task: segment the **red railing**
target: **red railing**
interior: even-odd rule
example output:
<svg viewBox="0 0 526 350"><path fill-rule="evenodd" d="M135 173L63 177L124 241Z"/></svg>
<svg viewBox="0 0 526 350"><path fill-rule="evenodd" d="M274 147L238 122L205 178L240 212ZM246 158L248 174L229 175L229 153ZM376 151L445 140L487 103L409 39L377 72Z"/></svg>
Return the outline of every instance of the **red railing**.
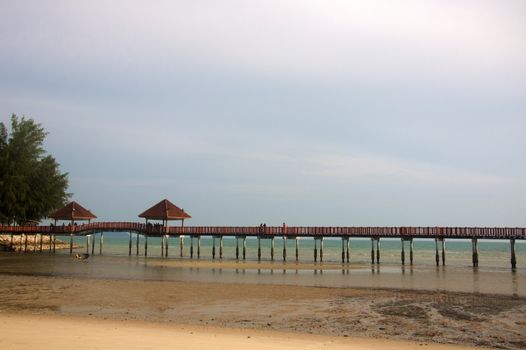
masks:
<svg viewBox="0 0 526 350"><path fill-rule="evenodd" d="M77 225L37 226L0 226L0 234L27 234L84 235L96 232L106 232L110 231L131 232L152 236L158 236L164 233L172 235L187 235L202 236L206 235L221 236L247 236L280 237L284 236L293 237L380 237L435 238L453 238L526 239L526 228L496 227L492 228L488 227L285 227L228 227L204 226L170 227L165 228L159 225L130 222L97 222L86 224Z"/></svg>

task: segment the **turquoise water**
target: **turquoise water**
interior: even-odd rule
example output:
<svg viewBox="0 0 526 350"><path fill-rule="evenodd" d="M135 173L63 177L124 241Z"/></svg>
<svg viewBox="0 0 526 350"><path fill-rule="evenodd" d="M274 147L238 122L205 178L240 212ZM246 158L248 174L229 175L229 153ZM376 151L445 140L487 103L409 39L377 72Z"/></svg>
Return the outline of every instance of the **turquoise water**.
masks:
<svg viewBox="0 0 526 350"><path fill-rule="evenodd" d="M503 241L479 240L478 246L479 254L479 266L496 267L510 267L510 241ZM455 266L472 266L472 242L467 240L446 240L446 265ZM128 256L129 234L125 233L104 233L104 240L103 255ZM414 239L414 265L435 265L435 240L423 239ZM356 238L350 240L350 263L371 263L371 239ZM400 263L401 243L399 239L387 239L381 239L380 249L381 263ZM324 239L323 248L323 262L341 262L341 253L342 245L340 239ZM299 243L299 262L312 262L314 258L314 240L310 238L300 238ZM235 260L236 246L236 239L232 237L223 237L223 260ZM148 241L148 257L161 257L161 239L150 237ZM204 236L201 240L201 259L211 259L213 238ZM516 241L517 268L524 267L526 255L526 242ZM168 258L180 258L180 237L170 237L169 242L169 249ZM257 261L257 238L247 238L247 261ZM261 239L261 261L271 261L271 239ZM283 252L283 242L282 238L275 238L274 260L282 260ZM287 260L295 261L295 239L290 239L286 241ZM185 237L183 245L183 258L190 258L190 237ZM86 252L86 237L75 237L74 242L82 247L75 252ZM139 236L139 255L144 256L144 237ZM95 236L95 255L99 254L100 235ZM132 234L132 255L136 255L136 235ZM409 243L405 242L406 265L409 262ZM219 259L219 239L216 239L216 259ZM197 239L194 239L194 258L197 257ZM242 258L242 240L239 240L240 258ZM69 254L69 249L57 251L62 254ZM69 242L69 237L56 237ZM441 248L439 243L439 254L441 254Z"/></svg>

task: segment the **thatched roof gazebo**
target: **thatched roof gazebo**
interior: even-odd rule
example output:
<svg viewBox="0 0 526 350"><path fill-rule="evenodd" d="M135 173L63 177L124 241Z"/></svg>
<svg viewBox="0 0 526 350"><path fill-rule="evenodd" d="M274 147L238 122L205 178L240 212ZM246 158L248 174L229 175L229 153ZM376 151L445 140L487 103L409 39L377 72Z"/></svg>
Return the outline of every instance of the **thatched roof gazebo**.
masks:
<svg viewBox="0 0 526 350"><path fill-rule="evenodd" d="M142 213L137 216L141 217L146 219L146 221L151 220L159 220L163 221L163 225L166 225L169 220L181 220L183 223L185 219L191 218L192 217L182 209L178 207L167 199L164 199Z"/></svg>
<svg viewBox="0 0 526 350"><path fill-rule="evenodd" d="M47 217L54 219L56 224L58 220L69 221L71 222L71 226L74 226L75 221L88 221L88 223L93 219L97 218L97 216L76 202L72 201L62 208L52 213ZM73 239L74 231L71 231L70 234L70 256L73 252ZM89 244L90 240L88 235L86 235L86 253L89 254ZM92 255L94 248L94 241L92 247ZM101 251L102 252L102 237L101 239ZM73 230L76 228L72 227Z"/></svg>
<svg viewBox="0 0 526 350"><path fill-rule="evenodd" d="M75 221L86 221L90 222L92 218L94 219L98 217L78 203L73 201L68 204L62 208L56 211L49 215L49 218L55 219L55 225L58 220L70 221L73 226Z"/></svg>
<svg viewBox="0 0 526 350"><path fill-rule="evenodd" d="M182 209L178 207L167 199L164 199L137 216L145 219L147 224L149 220L162 220L162 232L158 232L161 234L161 255L168 255L168 240L169 236L168 231L168 220L181 220L181 227L184 227L184 220L192 217ZM181 257L183 253L183 237L181 234L180 239ZM147 235L145 235L145 256L147 253Z"/></svg>

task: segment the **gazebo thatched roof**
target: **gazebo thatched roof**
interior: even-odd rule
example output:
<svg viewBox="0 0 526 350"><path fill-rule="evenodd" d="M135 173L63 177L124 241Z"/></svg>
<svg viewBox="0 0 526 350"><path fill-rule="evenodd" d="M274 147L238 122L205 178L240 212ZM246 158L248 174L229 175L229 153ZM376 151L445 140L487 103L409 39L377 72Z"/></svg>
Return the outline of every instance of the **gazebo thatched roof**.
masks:
<svg viewBox="0 0 526 350"><path fill-rule="evenodd" d="M97 218L93 213L86 209L76 202L74 200L62 208L49 215L49 217L58 220L89 220Z"/></svg>
<svg viewBox="0 0 526 350"><path fill-rule="evenodd" d="M178 207L166 199L164 199L139 215L138 216L142 218L153 220L182 220L191 218L192 217L182 209Z"/></svg>

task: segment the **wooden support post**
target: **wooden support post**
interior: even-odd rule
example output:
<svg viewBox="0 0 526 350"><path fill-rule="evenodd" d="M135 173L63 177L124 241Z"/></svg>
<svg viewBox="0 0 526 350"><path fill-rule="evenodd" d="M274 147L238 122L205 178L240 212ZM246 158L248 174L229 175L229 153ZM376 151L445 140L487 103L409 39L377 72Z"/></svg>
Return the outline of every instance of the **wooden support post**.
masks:
<svg viewBox="0 0 526 350"><path fill-rule="evenodd" d="M445 262L446 258L445 253L445 238L442 238L441 240L441 244L442 252L441 250L442 260L442 265L445 266Z"/></svg>
<svg viewBox="0 0 526 350"><path fill-rule="evenodd" d="M318 261L318 240L315 236L314 239L314 262Z"/></svg>
<svg viewBox="0 0 526 350"><path fill-rule="evenodd" d="M437 266L439 265L438 252L438 238L435 238L435 261Z"/></svg>
<svg viewBox="0 0 526 350"><path fill-rule="evenodd" d="M91 246L91 255L94 255L95 247L95 233L94 233L92 234L91 235L91 241L92 239Z"/></svg>
<svg viewBox="0 0 526 350"><path fill-rule="evenodd" d="M284 236L283 239L283 261L286 261L287 254L286 247L286 236Z"/></svg>
<svg viewBox="0 0 526 350"><path fill-rule="evenodd" d="M345 240L342 236L341 241L341 258L342 264L345 263Z"/></svg>
<svg viewBox="0 0 526 350"><path fill-rule="evenodd" d="M513 238L511 239L510 240L510 244L511 262L511 266L514 271L516 268L516 261L515 244L515 239Z"/></svg>
<svg viewBox="0 0 526 350"><path fill-rule="evenodd" d="M350 237L347 237L346 242L347 247L346 256L346 260L348 264L350 261Z"/></svg>
<svg viewBox="0 0 526 350"><path fill-rule="evenodd" d="M239 260L239 237L236 236L235 238L236 240L236 260Z"/></svg>
<svg viewBox="0 0 526 350"><path fill-rule="evenodd" d="M161 245L161 257L164 257L164 235L161 234L160 238L161 242L160 241Z"/></svg>
<svg viewBox="0 0 526 350"><path fill-rule="evenodd" d="M374 264L375 262L375 258L374 243L374 239L375 238L371 237L371 263Z"/></svg>
<svg viewBox="0 0 526 350"><path fill-rule="evenodd" d="M53 235L53 253L57 252L56 251L56 237L57 236Z"/></svg>
<svg viewBox="0 0 526 350"><path fill-rule="evenodd" d="M321 237L320 240L320 262L323 262L323 237Z"/></svg>
<svg viewBox="0 0 526 350"><path fill-rule="evenodd" d="M410 238L410 264L413 265L413 247L414 249L413 242L413 238Z"/></svg>
<svg viewBox="0 0 526 350"><path fill-rule="evenodd" d="M194 251L193 246L194 236L190 236L190 256L193 260L193 249Z"/></svg>
<svg viewBox="0 0 526 350"><path fill-rule="evenodd" d="M401 261L402 265L405 265L405 249L404 238L401 238Z"/></svg>
<svg viewBox="0 0 526 350"><path fill-rule="evenodd" d="M74 234L70 233L70 255L72 255L73 247L73 235Z"/></svg>
<svg viewBox="0 0 526 350"><path fill-rule="evenodd" d="M201 244L201 236L198 236L197 245L198 243L197 249L197 253L198 259L200 258L200 254L201 248L200 250Z"/></svg>
<svg viewBox="0 0 526 350"><path fill-rule="evenodd" d="M180 238L180 257L183 257L184 255L184 235L181 235Z"/></svg>
<svg viewBox="0 0 526 350"><path fill-rule="evenodd" d="M165 235L165 257L168 257L169 249L169 234Z"/></svg>
<svg viewBox="0 0 526 350"><path fill-rule="evenodd" d="M258 261L262 260L261 259L261 237L258 236Z"/></svg>
<svg viewBox="0 0 526 350"><path fill-rule="evenodd" d="M43 247L43 235L41 234L39 234L40 238L40 243L39 252L42 253Z"/></svg>
<svg viewBox="0 0 526 350"><path fill-rule="evenodd" d="M50 234L48 235L49 239L49 251L51 254L52 250L52 236L54 235Z"/></svg>
<svg viewBox="0 0 526 350"><path fill-rule="evenodd" d="M244 236L243 239L243 260L246 260L246 236Z"/></svg>
<svg viewBox="0 0 526 350"><path fill-rule="evenodd" d="M139 254L139 244L140 246L139 232L137 232L136 235L136 256L140 255ZM101 235L100 239L102 239L102 232Z"/></svg>
<svg viewBox="0 0 526 350"><path fill-rule="evenodd" d="M213 236L213 241L212 254L212 258L215 259L216 248L216 244L215 243L216 238L217 237Z"/></svg>
<svg viewBox="0 0 526 350"><path fill-rule="evenodd" d="M377 246L376 254L376 258L377 264L380 264L380 238L379 236L376 240L376 248Z"/></svg>
<svg viewBox="0 0 526 350"><path fill-rule="evenodd" d="M223 256L223 236L220 236L219 247L219 256L221 260Z"/></svg>
<svg viewBox="0 0 526 350"><path fill-rule="evenodd" d="M147 256L148 246L148 235L145 234L144 241L145 246L144 250L144 254L145 258Z"/></svg>
<svg viewBox="0 0 526 350"><path fill-rule="evenodd" d="M89 236L90 235L86 234L86 254L89 254Z"/></svg>
<svg viewBox="0 0 526 350"><path fill-rule="evenodd" d="M271 242L271 259L273 262L274 258L275 242L275 238L273 237L272 237Z"/></svg>
<svg viewBox="0 0 526 350"><path fill-rule="evenodd" d="M24 234L24 252L27 252L28 240L28 235Z"/></svg>
<svg viewBox="0 0 526 350"><path fill-rule="evenodd" d="M129 256L131 256L132 244L132 234L133 233L129 232Z"/></svg>
<svg viewBox="0 0 526 350"><path fill-rule="evenodd" d="M12 252L13 248L14 235L12 232L10 235L10 249Z"/></svg>
<svg viewBox="0 0 526 350"><path fill-rule="evenodd" d="M472 259L473 267L478 267L478 242L477 238L473 238L472 241Z"/></svg>
<svg viewBox="0 0 526 350"><path fill-rule="evenodd" d="M99 245L99 255L101 255L103 254L103 250L104 240L103 232L100 232ZM137 244L137 255L138 253L138 242Z"/></svg>
<svg viewBox="0 0 526 350"><path fill-rule="evenodd" d="M299 259L299 237L296 237L295 240L295 256L297 262Z"/></svg>

